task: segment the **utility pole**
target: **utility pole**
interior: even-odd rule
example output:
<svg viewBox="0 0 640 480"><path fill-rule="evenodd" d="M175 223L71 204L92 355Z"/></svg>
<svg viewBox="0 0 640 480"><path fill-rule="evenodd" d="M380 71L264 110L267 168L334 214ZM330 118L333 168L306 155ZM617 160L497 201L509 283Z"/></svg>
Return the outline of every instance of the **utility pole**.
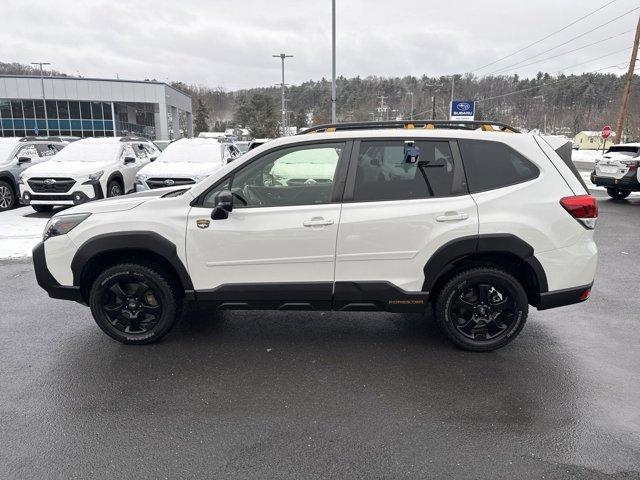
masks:
<svg viewBox="0 0 640 480"><path fill-rule="evenodd" d="M336 4L335 0L332 0L332 89L331 93L332 107L332 123L336 124L336 104L337 100L336 83Z"/></svg>
<svg viewBox="0 0 640 480"><path fill-rule="evenodd" d="M407 94L411 96L410 118L410 120L413 120L414 110L414 92L410 92Z"/></svg>
<svg viewBox="0 0 640 480"><path fill-rule="evenodd" d="M38 65L40 70L41 81L42 97L44 110L46 134L49 136L49 130L48 117L46 105L45 91L44 87L43 70L43 65L52 65L48 62L31 62L32 65ZM37 123L36 126L37 129Z"/></svg>
<svg viewBox="0 0 640 480"><path fill-rule="evenodd" d="M432 95L431 99L432 101L432 114L431 119L434 120L435 120L436 114L436 108L435 95Z"/></svg>
<svg viewBox="0 0 640 480"><path fill-rule="evenodd" d="M380 99L380 107L377 108L379 115L379 120L382 121L383 119L384 114L388 112L389 107L384 104L384 99L389 97L385 96L381 96L383 95L376 97ZM387 114L387 118L388 120L388 116Z"/></svg>
<svg viewBox="0 0 640 480"><path fill-rule="evenodd" d="M284 67L285 59L294 57L292 55L288 55L284 53L281 53L276 55L272 55L272 57L281 59L282 67L281 97L281 101L282 129L282 135L285 136L286 134L285 125L286 127L286 118L285 95L285 89L286 85L285 84Z"/></svg>
<svg viewBox="0 0 640 480"><path fill-rule="evenodd" d="M623 94L620 112L616 126L614 144L619 144L621 141L625 118L629 99L631 91L632 83L635 67L640 39L640 17L639 17L634 41L630 63L625 86Z"/></svg>

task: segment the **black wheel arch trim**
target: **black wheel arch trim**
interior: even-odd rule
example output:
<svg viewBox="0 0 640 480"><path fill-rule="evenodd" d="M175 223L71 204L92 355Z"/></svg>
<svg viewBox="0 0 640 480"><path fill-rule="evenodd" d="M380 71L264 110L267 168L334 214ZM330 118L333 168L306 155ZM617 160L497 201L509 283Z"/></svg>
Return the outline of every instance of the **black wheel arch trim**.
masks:
<svg viewBox="0 0 640 480"><path fill-rule="evenodd" d="M123 195L125 190L124 182L124 178L122 174L118 171L116 171L111 174L108 178L108 179L106 183L107 191L108 189L109 183L114 180L118 180L120 183L122 187Z"/></svg>
<svg viewBox="0 0 640 480"><path fill-rule="evenodd" d="M15 178L13 174L9 171L0 171L0 181L4 181L8 183L12 188L16 199L19 198L19 188Z"/></svg>
<svg viewBox="0 0 640 480"><path fill-rule="evenodd" d="M169 262L175 270L185 290L193 290L193 285L189 273L178 256L175 244L157 233L148 231L130 231L126 232L116 232L98 235L88 240L80 246L73 258L71 266L75 286L79 286L86 266L92 258L101 253L132 250L147 251L159 255Z"/></svg>
<svg viewBox="0 0 640 480"><path fill-rule="evenodd" d="M455 262L475 254L502 254L506 253L518 257L529 265L535 274L540 294L548 291L548 283L544 269L535 256L533 247L517 236L510 234L482 234L463 237L449 241L436 250L430 258L424 268L424 274L425 278L422 291L429 292L436 282Z"/></svg>

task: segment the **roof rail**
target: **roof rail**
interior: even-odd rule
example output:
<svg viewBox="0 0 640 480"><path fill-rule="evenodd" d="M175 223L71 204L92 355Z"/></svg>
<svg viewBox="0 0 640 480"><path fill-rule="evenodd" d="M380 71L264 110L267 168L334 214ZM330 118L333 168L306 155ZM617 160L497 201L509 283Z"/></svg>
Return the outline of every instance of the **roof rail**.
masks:
<svg viewBox="0 0 640 480"><path fill-rule="evenodd" d="M480 129L484 131L498 131L514 133L520 133L520 131L513 127L503 123L490 121L432 120L395 120L393 121L375 121L323 124L311 127L300 132L298 134L344 131L355 130L384 129L451 129L474 130Z"/></svg>
<svg viewBox="0 0 640 480"><path fill-rule="evenodd" d="M27 136L23 137L19 140L20 142L37 141L45 141L58 142L62 142L61 138L57 136Z"/></svg>

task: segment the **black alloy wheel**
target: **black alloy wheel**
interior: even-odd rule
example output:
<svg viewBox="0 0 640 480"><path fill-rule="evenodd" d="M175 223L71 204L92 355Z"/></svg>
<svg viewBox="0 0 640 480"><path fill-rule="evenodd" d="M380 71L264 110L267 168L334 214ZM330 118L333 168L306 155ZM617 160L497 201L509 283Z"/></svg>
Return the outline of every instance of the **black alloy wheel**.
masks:
<svg viewBox="0 0 640 480"><path fill-rule="evenodd" d="M452 278L443 288L438 297L436 308L436 318L442 330L459 348L475 351L489 351L502 347L514 339L524 326L528 311L528 302L526 294L517 279L508 273L499 269L490 267L480 267L467 270Z"/></svg>
<svg viewBox="0 0 640 480"><path fill-rule="evenodd" d="M631 191L629 190L625 190L615 187L608 187L607 190L608 195L612 198L618 200L624 199L630 195Z"/></svg>
<svg viewBox="0 0 640 480"><path fill-rule="evenodd" d="M95 320L102 330L113 338L123 343L134 344L143 344L157 341L171 329L179 313L180 302L177 293L177 287L173 285L169 276L143 265L131 264L122 264L110 268L97 277L91 289L89 303Z"/></svg>
<svg viewBox="0 0 640 480"><path fill-rule="evenodd" d="M114 180L113 180L109 182L107 189L107 197L115 197L123 195L123 191L121 186L119 182Z"/></svg>

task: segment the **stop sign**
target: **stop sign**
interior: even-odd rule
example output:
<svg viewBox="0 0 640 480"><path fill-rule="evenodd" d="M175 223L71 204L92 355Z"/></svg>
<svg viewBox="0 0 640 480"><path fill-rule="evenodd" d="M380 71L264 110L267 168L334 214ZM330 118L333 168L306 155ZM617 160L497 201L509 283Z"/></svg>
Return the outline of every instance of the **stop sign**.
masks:
<svg viewBox="0 0 640 480"><path fill-rule="evenodd" d="M609 125L605 125L607 126L604 126L601 133L601 137L606 140L611 134L611 128Z"/></svg>

